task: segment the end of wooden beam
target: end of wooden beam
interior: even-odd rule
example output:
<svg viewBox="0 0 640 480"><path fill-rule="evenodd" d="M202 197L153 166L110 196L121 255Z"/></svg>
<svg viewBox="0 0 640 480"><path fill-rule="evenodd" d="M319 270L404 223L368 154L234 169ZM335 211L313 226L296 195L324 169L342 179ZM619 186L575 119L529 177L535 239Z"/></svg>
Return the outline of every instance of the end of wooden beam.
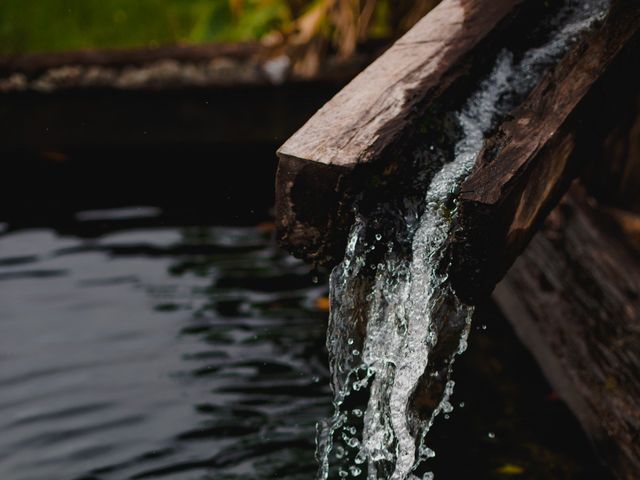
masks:
<svg viewBox="0 0 640 480"><path fill-rule="evenodd" d="M328 236L328 232L347 229L351 216L342 214L345 202L342 186L348 169L339 166L310 161L278 152L279 162L276 178L276 225L278 241L285 249L298 257L315 264L326 264L331 258L339 258L344 251L344 243L339 240L346 237L346 233Z"/></svg>

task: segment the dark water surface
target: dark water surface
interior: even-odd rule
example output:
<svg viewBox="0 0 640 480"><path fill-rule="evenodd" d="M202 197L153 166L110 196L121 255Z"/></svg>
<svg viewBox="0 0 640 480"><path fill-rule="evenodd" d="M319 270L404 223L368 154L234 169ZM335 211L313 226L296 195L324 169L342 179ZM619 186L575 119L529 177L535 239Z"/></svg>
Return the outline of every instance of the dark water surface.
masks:
<svg viewBox="0 0 640 480"><path fill-rule="evenodd" d="M326 323L326 284L306 266L275 248L270 223L253 226L219 226L209 219L182 226L159 208L136 208L79 212L63 229L50 226L0 224L0 480L155 479L311 479L315 476L314 443L316 421L331 412L324 342ZM469 351L460 359L455 376L457 387L451 419L438 422L433 433L436 478L606 479L572 417L555 396L498 312L489 305L482 310L471 338Z"/></svg>
<svg viewBox="0 0 640 480"><path fill-rule="evenodd" d="M275 250L268 227L129 228L89 238L57 234L50 229L33 228L5 232L0 239L0 479L141 478L311 478L315 469L313 457L315 421L328 412L328 393L322 348L325 314L314 309L314 301L326 288L314 283L309 268ZM128 209L108 212L84 212L76 218L90 221L154 214L154 209Z"/></svg>

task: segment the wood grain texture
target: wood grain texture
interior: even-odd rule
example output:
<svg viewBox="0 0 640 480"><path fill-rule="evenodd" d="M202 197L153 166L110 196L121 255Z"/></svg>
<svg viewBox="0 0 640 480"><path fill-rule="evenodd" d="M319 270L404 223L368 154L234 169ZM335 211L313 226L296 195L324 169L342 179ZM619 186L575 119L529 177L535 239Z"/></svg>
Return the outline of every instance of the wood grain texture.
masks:
<svg viewBox="0 0 640 480"><path fill-rule="evenodd" d="M524 343L532 352L555 389L576 415L603 459L620 480L640 479L640 257L614 234L599 212L580 195L574 194L568 196L549 216L542 231L536 235L495 291L494 297Z"/></svg>
<svg viewBox="0 0 640 480"><path fill-rule="evenodd" d="M493 31L498 23L514 10L521 0L501 0L488 3L481 0L444 0L393 46L358 76L323 107L278 150L279 163L276 181L276 221L279 242L293 254L311 262L331 265L341 259L351 218L354 196L361 192L360 180L369 174L359 171L378 162L402 142L402 138L416 129L412 124L418 122L431 103L441 97L456 81L469 73L469 65L465 63Z"/></svg>
<svg viewBox="0 0 640 480"><path fill-rule="evenodd" d="M614 0L607 18L576 40L569 52L551 69L486 142L475 168L463 185L458 209L457 234L451 249L453 286L468 302L489 293L533 235L543 218L553 207L578 172L595 157L592 151L605 136L604 130L617 121L614 109L637 93L637 83L622 80L638 69L639 57L640 2L636 0ZM489 12L486 3L445 1L422 21L411 32L328 103L279 150L280 161L276 184L278 237L283 247L307 260L331 265L339 261L345 244L352 204L359 193L366 192L366 175L372 176L373 165L388 162L401 162L412 133L420 132L424 112L458 88L456 78L466 78L476 58L492 58L501 45L517 43L523 31L511 26L485 49L479 37L496 33L495 12ZM526 29L532 22L524 20L526 4L490 4L506 17L510 8ZM606 110L607 91L621 88L624 83L625 91ZM467 7L463 30L459 30L460 5ZM315 198L322 198L320 206L313 203Z"/></svg>
<svg viewBox="0 0 640 480"><path fill-rule="evenodd" d="M416 108L439 84L447 73L511 11L521 0L444 0L386 52L359 75L322 108L278 150L279 156L342 166L351 166L376 159L390 145L394 142L417 113Z"/></svg>
<svg viewBox="0 0 640 480"><path fill-rule="evenodd" d="M536 87L527 98L498 129L497 133L487 140L476 165L462 186L459 201L458 230L460 234L453 249L453 272L454 283L462 295L471 299L488 293L527 244L541 222L566 190L572 180L592 157L590 149L603 140L602 132L615 123L617 118L601 116L604 90L618 88L620 75L630 75L629 62L640 61L637 49L637 35L640 28L640 1L622 0L615 2L606 20L580 41ZM626 56L618 74L600 82L624 49ZM626 101L633 98L633 92L629 92Z"/></svg>

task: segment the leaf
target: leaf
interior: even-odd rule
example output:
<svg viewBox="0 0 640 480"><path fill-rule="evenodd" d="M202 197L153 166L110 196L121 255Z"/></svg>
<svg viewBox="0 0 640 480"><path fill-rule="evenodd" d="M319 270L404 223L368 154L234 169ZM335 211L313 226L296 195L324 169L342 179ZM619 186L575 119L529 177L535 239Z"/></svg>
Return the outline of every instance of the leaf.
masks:
<svg viewBox="0 0 640 480"><path fill-rule="evenodd" d="M330 302L328 297L320 297L315 300L314 304L316 308L317 309L323 311L329 311L330 307Z"/></svg>
<svg viewBox="0 0 640 480"><path fill-rule="evenodd" d="M497 469L497 473L503 475L520 475L524 473L524 468L520 466L513 464L506 464Z"/></svg>

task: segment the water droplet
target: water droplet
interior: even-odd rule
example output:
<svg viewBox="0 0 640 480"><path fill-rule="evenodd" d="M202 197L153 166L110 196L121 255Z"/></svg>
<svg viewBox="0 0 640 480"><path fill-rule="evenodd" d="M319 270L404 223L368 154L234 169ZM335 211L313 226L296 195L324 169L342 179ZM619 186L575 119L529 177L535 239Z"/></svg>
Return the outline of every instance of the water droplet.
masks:
<svg viewBox="0 0 640 480"><path fill-rule="evenodd" d="M487 433L488 438L493 439L494 439L496 435L495 434L494 432L488 432L488 435Z"/></svg>
<svg viewBox="0 0 640 480"><path fill-rule="evenodd" d="M420 455L426 458L432 458L436 456L436 452L430 448L424 445L420 447Z"/></svg>
<svg viewBox="0 0 640 480"><path fill-rule="evenodd" d="M378 234L375 235L376 240L379 241L382 239L382 235L378 233Z"/></svg>
<svg viewBox="0 0 640 480"><path fill-rule="evenodd" d="M355 466L351 466L350 465L349 470L352 476L356 477L360 475L362 472L363 471L359 468Z"/></svg>

